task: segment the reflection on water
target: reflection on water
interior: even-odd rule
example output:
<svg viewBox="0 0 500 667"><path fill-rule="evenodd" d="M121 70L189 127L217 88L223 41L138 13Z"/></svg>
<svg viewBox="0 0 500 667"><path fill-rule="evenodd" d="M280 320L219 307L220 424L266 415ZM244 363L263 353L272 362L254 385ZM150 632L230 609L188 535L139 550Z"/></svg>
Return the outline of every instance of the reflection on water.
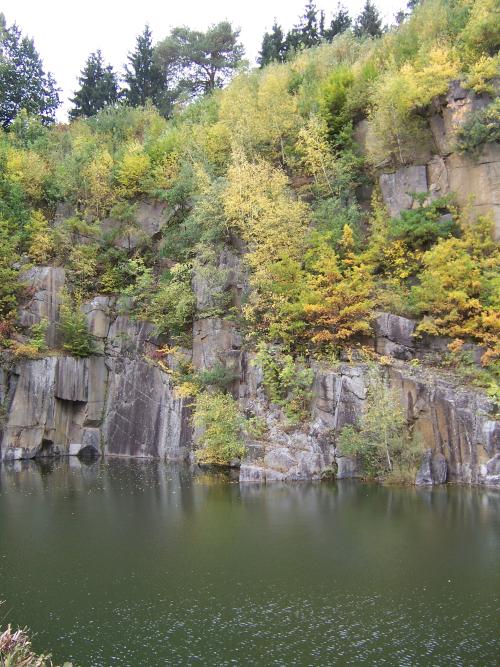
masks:
<svg viewBox="0 0 500 667"><path fill-rule="evenodd" d="M67 461L18 462L0 467L0 599L5 599L9 620L34 629L37 649L52 649L57 659L73 659L83 667L111 665L396 665L497 665L500 652L500 492L455 487L432 489L400 489L348 483L280 485L240 485L229 475L195 474L187 467L140 461L114 461L85 464L71 458Z"/></svg>

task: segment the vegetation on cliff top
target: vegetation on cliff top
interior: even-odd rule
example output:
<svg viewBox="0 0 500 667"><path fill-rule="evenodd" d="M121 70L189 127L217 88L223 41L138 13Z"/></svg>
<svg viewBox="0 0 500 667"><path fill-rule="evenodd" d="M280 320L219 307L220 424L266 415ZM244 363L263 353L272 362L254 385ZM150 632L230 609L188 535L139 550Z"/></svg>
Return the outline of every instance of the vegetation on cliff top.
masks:
<svg viewBox="0 0 500 667"><path fill-rule="evenodd" d="M206 63L211 34L178 29L154 47L147 29L140 37L128 63L126 92L122 94L99 53L87 65L70 124L46 127L47 117L26 105L10 119L0 137L0 309L2 342L7 345L20 334L15 311L23 292L21 269L29 263L64 265L73 304L99 293L112 294L136 316L151 320L160 332L181 336L197 313L192 277L208 275L213 293L221 296L212 313L238 318L251 341L278 345L293 357L329 356L369 333L372 314L377 307L420 318L419 331L475 340L486 348L484 363L494 364L498 356L499 320L498 248L491 242L491 223L485 217L469 221L467 211L457 211L452 200L422 201L417 208L391 220L375 188L370 213L360 206L357 195L380 167L389 169L410 163L427 131L426 108L458 78L465 87L494 96L493 82L499 71L499 18L495 0L425 0L391 29L366 28L359 17L354 30L337 14L328 27L311 2L284 49L270 49L258 71L242 66L238 35L229 25L213 27L227 38L217 63ZM240 309L231 304L219 260L221 250L238 238L244 242L251 291ZM480 144L496 138L497 100L463 124L458 140L461 150L476 150ZM155 238L148 237L137 224L136 211L144 198L165 202L169 216L167 226ZM98 69L114 91L107 102L88 100L83 93ZM370 121L364 158L355 142L354 127L362 118ZM80 329L73 349L91 351ZM59 204L70 205L73 213L53 219ZM230 84L220 90L219 85L238 69ZM173 86L164 87L168 72Z"/></svg>

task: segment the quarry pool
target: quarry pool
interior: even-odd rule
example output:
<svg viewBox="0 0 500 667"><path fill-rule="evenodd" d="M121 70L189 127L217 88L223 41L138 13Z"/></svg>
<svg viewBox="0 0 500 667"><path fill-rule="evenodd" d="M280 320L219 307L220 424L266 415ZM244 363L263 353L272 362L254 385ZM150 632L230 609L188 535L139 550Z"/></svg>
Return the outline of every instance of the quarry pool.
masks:
<svg viewBox="0 0 500 667"><path fill-rule="evenodd" d="M116 460L89 464L63 460L9 464L0 468L0 590L2 626L7 622L31 628L36 650L51 650L57 661L72 660L81 667L105 666L210 665L498 665L500 653L500 492L471 488L404 489L345 482L309 484L241 485L225 475L195 474L187 467L148 462Z"/></svg>

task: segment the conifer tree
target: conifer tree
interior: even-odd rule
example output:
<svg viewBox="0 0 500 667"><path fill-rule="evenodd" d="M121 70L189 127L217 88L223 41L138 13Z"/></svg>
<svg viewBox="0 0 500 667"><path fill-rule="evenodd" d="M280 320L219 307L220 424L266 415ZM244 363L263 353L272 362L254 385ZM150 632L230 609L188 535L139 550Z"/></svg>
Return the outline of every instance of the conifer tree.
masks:
<svg viewBox="0 0 500 667"><path fill-rule="evenodd" d="M324 38L328 41L331 42L335 36L341 34L351 27L352 21L346 8L339 4L336 12L333 16L329 28L325 29L323 33Z"/></svg>
<svg viewBox="0 0 500 667"><path fill-rule="evenodd" d="M101 51L97 50L96 52L90 54L79 78L80 89L75 94L71 101L75 106L70 110L69 115L72 120L81 117L89 117L95 115L100 110L107 106L113 105L119 100L118 79L111 65L105 65Z"/></svg>
<svg viewBox="0 0 500 667"><path fill-rule="evenodd" d="M21 110L37 116L43 124L53 123L55 111L60 103L57 86L53 77L50 73L45 73L42 61L35 48L33 40L23 36L17 24L7 27L4 15L0 13L0 123L5 130L9 127Z"/></svg>
<svg viewBox="0 0 500 667"><path fill-rule="evenodd" d="M382 20L379 12L374 3L370 0L366 0L362 11L356 19L354 30L356 36L359 37L367 37L365 36L377 37L382 34Z"/></svg>
<svg viewBox="0 0 500 667"><path fill-rule="evenodd" d="M161 106L164 89L162 73L154 58L154 51L152 41L152 32L147 24L142 33L137 36L135 50L127 56L128 62L125 66L125 74L124 78L128 88L125 93L127 101L131 106L143 106L150 99L157 107Z"/></svg>
<svg viewBox="0 0 500 667"><path fill-rule="evenodd" d="M225 20L215 25L211 26L204 32L196 31L186 27L178 27L173 29L168 37L155 47L155 57L162 70L165 79L172 77L178 80L177 93L183 92L191 96L208 93L221 86L238 67L244 54L243 46L239 41L240 30L233 29L230 23Z"/></svg>
<svg viewBox="0 0 500 667"><path fill-rule="evenodd" d="M262 45L258 60L261 67L263 67L273 61L282 62L285 60L286 54L286 48L283 30L277 23L275 19L271 33L266 32L263 38Z"/></svg>

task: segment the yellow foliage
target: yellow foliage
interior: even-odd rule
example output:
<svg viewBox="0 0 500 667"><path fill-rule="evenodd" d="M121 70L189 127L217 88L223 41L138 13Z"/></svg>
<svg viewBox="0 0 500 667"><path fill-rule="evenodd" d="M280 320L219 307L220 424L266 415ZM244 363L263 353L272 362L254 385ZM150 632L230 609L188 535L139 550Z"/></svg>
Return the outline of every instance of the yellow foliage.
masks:
<svg viewBox="0 0 500 667"><path fill-rule="evenodd" d="M434 97L446 93L451 80L457 78L460 70L460 65L457 57L452 48L445 44L440 44L422 53L416 65L404 65L402 69L408 83L413 78L415 87L411 93L415 96L410 102L411 107L428 105Z"/></svg>
<svg viewBox="0 0 500 667"><path fill-rule="evenodd" d="M7 172L9 177L14 181L19 183L28 197L33 201L37 201L41 199L43 195L43 189L44 183L47 178L49 171L48 167L44 160L38 154L33 151L12 148L8 150L7 159Z"/></svg>
<svg viewBox="0 0 500 667"><path fill-rule="evenodd" d="M116 169L116 179L119 184L119 189L122 195L128 198L132 198L143 192L145 188L145 183L151 164L149 156L143 152L141 145L135 142L128 145L124 154Z"/></svg>
<svg viewBox="0 0 500 667"><path fill-rule="evenodd" d="M29 223L25 226L30 238L28 252L31 258L37 263L42 264L47 263L52 256L54 251L54 240L52 230L42 212L36 210L32 212Z"/></svg>
<svg viewBox="0 0 500 667"><path fill-rule="evenodd" d="M250 246L245 258L251 269L251 283L253 290L250 301L246 308L246 314L256 327L261 327L279 337L286 336L294 321L293 311L302 282L300 265L305 249L305 237L310 217L308 206L292 197L288 187L288 181L285 173L262 160L251 163L240 153L236 153L228 174L228 185L223 196L224 210L229 223Z"/></svg>
<svg viewBox="0 0 500 667"><path fill-rule="evenodd" d="M315 183L319 193L330 196L334 194L333 182L335 177L335 159L327 139L328 128L325 120L317 115L312 115L309 119L306 125L301 128L298 134L297 149L302 156L302 161L307 173L314 177Z"/></svg>
<svg viewBox="0 0 500 667"><path fill-rule="evenodd" d="M485 92L491 94L495 94L496 88L493 79L500 76L500 53L493 56L482 55L479 59L471 64L465 81L466 85L477 93L481 93Z"/></svg>
<svg viewBox="0 0 500 667"><path fill-rule="evenodd" d="M112 186L112 179L113 159L107 150L103 149L96 154L93 158L82 170L81 174L82 178L83 194L84 201L89 211L98 217L109 210L115 199L115 193Z"/></svg>

